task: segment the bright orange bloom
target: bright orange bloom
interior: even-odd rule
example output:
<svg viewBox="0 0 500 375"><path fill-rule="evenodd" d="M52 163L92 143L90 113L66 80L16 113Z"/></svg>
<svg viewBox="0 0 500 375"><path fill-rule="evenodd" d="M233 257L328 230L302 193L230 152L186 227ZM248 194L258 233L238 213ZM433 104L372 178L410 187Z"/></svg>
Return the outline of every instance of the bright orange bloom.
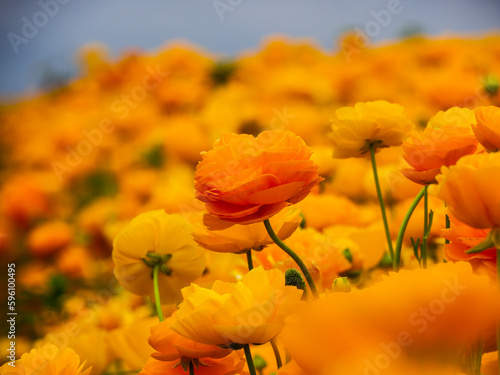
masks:
<svg viewBox="0 0 500 375"><path fill-rule="evenodd" d="M80 364L80 357L76 354L74 350L68 347L61 349L52 344L47 344L32 350L28 353L24 353L15 363L15 367L11 367L9 363L5 363L0 369L0 375L6 375L10 374L27 375L89 375L92 369L92 366L84 371L85 363Z"/></svg>
<svg viewBox="0 0 500 375"><path fill-rule="evenodd" d="M195 174L197 198L204 202L208 213L204 219L205 225L211 230L220 230L235 224L249 224L262 221L269 218L291 203L296 203L305 198L312 188L323 179L318 175L318 168L310 158L312 151L301 138L288 131L264 131L256 137L249 135L225 134L215 142L213 150L202 153L203 160L198 164Z"/></svg>
<svg viewBox="0 0 500 375"><path fill-rule="evenodd" d="M195 241L201 246L209 250L220 252L242 253L251 250L255 250L259 251L268 245L274 243L270 237L262 223L255 223L247 225L237 225L218 231L210 231L200 224L192 234ZM285 240L295 231L302 221L299 210L293 207L289 207L270 218L270 222L277 235L281 240Z"/></svg>
<svg viewBox="0 0 500 375"><path fill-rule="evenodd" d="M161 361L171 362L175 361L176 365L193 359L197 360L207 358L219 359L227 356L233 351L230 349L224 349L215 345L207 345L193 341L177 333L170 329L173 322L175 322L175 318L171 317L151 328L151 335L149 338L149 343L157 352L152 354L152 357Z"/></svg>
<svg viewBox="0 0 500 375"><path fill-rule="evenodd" d="M448 168L443 167L442 174L437 176L438 183L434 191L439 198L445 201L452 215L466 224L478 229L493 228L500 226L500 184L500 154L496 153L489 154L485 153L465 156L459 160L457 164Z"/></svg>
<svg viewBox="0 0 500 375"><path fill-rule="evenodd" d="M334 148L333 157L338 158L361 157L365 154L369 153L369 147L372 143L376 149L387 147L400 145L407 133L413 129L413 124L407 119L405 109L400 105L390 103L386 101L381 100L377 101L362 103L358 103L353 107L343 107L338 109L335 113L335 117L332 121L332 132L328 134Z"/></svg>
<svg viewBox="0 0 500 375"><path fill-rule="evenodd" d="M301 306L302 291L293 286L285 286L284 274L276 269L266 271L261 267L257 267L246 274L243 279L235 284L216 281L211 289L202 288L194 284L182 289L184 300L173 315L177 321L172 323L171 329L180 334L194 341L209 345L219 345L230 346L234 344L262 344L268 342L280 332L283 326L285 317Z"/></svg>
<svg viewBox="0 0 500 375"><path fill-rule="evenodd" d="M421 133L414 133L403 142L404 158L412 168L406 168L401 170L404 176L414 182L425 185L437 182L435 178L440 172L441 166L448 166L453 165L464 155L472 154L476 151L478 143L470 128L460 126L446 125L438 128L428 127Z"/></svg>
<svg viewBox="0 0 500 375"><path fill-rule="evenodd" d="M240 351L233 351L231 354L221 359L207 358L200 362L198 367L194 367L194 371L196 375L231 375L244 374L243 370L246 362ZM170 374L177 375L185 375L188 373L179 365L175 365L171 362L161 361L151 357L138 375L166 375Z"/></svg>
<svg viewBox="0 0 500 375"><path fill-rule="evenodd" d="M472 129L479 142L489 151L498 151L500 148L500 108L493 106L483 106L475 109L475 115L477 124L472 124Z"/></svg>
<svg viewBox="0 0 500 375"><path fill-rule="evenodd" d="M468 254L466 252L485 240L489 233L489 229L476 229L462 223L452 217L451 218L453 224L451 228L442 230L442 236L451 242L444 245L443 252L444 258L448 261L454 262L461 261L466 261L470 263L476 273L488 275L491 279L496 279L496 249L492 246L491 248L481 252Z"/></svg>

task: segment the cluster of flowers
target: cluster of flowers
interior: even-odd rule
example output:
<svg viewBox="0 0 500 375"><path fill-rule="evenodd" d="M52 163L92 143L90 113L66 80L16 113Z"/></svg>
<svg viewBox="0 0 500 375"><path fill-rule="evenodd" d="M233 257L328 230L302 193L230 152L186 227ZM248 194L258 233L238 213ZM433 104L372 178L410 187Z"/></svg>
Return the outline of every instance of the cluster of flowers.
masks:
<svg viewBox="0 0 500 375"><path fill-rule="evenodd" d="M493 37L475 41L410 39L391 46L363 50L347 63L341 55L328 56L308 45L273 41L258 54L219 64L204 55L176 46L153 58L133 54L112 65L95 49L84 54L88 77L29 101L6 106L0 114L9 156L1 193L0 252L18 263L19 300L26 324L18 327L17 347L20 360L0 367L0 374L101 374L380 374L423 373L498 374L497 327L500 314L500 294L497 289L500 213L500 147L499 38Z"/></svg>

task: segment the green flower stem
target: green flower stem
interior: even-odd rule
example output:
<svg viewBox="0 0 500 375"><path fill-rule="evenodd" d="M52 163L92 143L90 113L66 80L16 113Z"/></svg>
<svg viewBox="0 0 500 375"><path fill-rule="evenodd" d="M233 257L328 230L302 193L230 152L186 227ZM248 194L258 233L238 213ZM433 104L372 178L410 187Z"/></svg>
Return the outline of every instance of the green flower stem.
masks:
<svg viewBox="0 0 500 375"><path fill-rule="evenodd" d="M422 244L421 251L421 260L422 268L426 269L427 267L427 248L428 236L430 231L428 219L429 214L428 211L428 185L424 186L424 227Z"/></svg>
<svg viewBox="0 0 500 375"><path fill-rule="evenodd" d="M158 278L161 264L159 263L155 265L153 273L154 293L156 305L157 314L159 318L160 322L164 321L163 313L162 313L160 297Z"/></svg>
<svg viewBox="0 0 500 375"><path fill-rule="evenodd" d="M399 230L396 242L395 252L393 260L393 270L398 273L400 266L400 262L402 246L403 240L407 225L410 219L413 212L420 201L424 195L426 191L426 187L424 187L415 198L405 216Z"/></svg>
<svg viewBox="0 0 500 375"><path fill-rule="evenodd" d="M274 338L270 340L276 359L277 364L277 368L280 369L282 366L282 362L279 350L276 343L276 338Z"/></svg>
<svg viewBox="0 0 500 375"><path fill-rule="evenodd" d="M245 344L243 347L249 370L250 375L257 375L253 361L252 355L250 349L249 344Z"/></svg>
<svg viewBox="0 0 500 375"><path fill-rule="evenodd" d="M194 368L193 363L191 360L189 363L189 373L190 375L194 375Z"/></svg>
<svg viewBox="0 0 500 375"><path fill-rule="evenodd" d="M247 258L248 267L249 271L253 269L252 252L251 248L250 250L248 250L246 254Z"/></svg>
<svg viewBox="0 0 500 375"><path fill-rule="evenodd" d="M451 222L448 214L445 214L445 228L448 229L451 227ZM445 239L445 244L447 244L451 242L447 239Z"/></svg>
<svg viewBox="0 0 500 375"><path fill-rule="evenodd" d="M370 153L373 172L376 187L377 195L381 210L385 230L389 251L392 260L394 261L395 255L393 249L391 236L388 225L385 207L379 181L376 164L375 155L375 147L372 142L370 145Z"/></svg>
<svg viewBox="0 0 500 375"><path fill-rule="evenodd" d="M306 266L297 254L289 247L279 239L272 228L270 223L268 219L264 220L264 224L269 235L273 241L291 257L297 264L304 275L314 297L319 299L319 295L311 275L309 271Z"/></svg>

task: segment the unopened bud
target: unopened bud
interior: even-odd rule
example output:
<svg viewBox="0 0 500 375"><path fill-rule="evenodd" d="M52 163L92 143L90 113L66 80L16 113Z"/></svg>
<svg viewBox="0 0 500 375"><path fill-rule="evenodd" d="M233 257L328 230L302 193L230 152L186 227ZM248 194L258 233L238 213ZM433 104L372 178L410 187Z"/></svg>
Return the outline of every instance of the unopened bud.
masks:
<svg viewBox="0 0 500 375"><path fill-rule="evenodd" d="M306 285L301 275L297 270L293 269L288 269L285 273L285 285L289 285L294 286L299 289L304 291L303 292L303 299L306 294Z"/></svg>
<svg viewBox="0 0 500 375"><path fill-rule="evenodd" d="M334 280L332 287L333 292L335 292L346 293L351 291L351 285L349 279L346 277L339 277Z"/></svg>

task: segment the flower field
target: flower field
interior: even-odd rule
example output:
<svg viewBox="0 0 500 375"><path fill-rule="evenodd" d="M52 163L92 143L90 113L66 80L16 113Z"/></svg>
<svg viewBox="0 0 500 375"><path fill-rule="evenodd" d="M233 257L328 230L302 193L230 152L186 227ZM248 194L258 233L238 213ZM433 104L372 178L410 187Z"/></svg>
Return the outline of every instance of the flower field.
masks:
<svg viewBox="0 0 500 375"><path fill-rule="evenodd" d="M265 41L259 49L225 60L190 45L172 44L153 54L132 50L114 61L101 46L87 47L80 52L81 76L61 87L0 105L0 256L10 285L0 293L8 326L0 340L4 354L0 374L146 374L275 375L386 374L500 374L497 347L500 337L500 290L498 283L500 240L500 37L432 39L416 36L381 46L365 45L353 35L344 35L337 53L324 51L309 42L276 38Z"/></svg>

